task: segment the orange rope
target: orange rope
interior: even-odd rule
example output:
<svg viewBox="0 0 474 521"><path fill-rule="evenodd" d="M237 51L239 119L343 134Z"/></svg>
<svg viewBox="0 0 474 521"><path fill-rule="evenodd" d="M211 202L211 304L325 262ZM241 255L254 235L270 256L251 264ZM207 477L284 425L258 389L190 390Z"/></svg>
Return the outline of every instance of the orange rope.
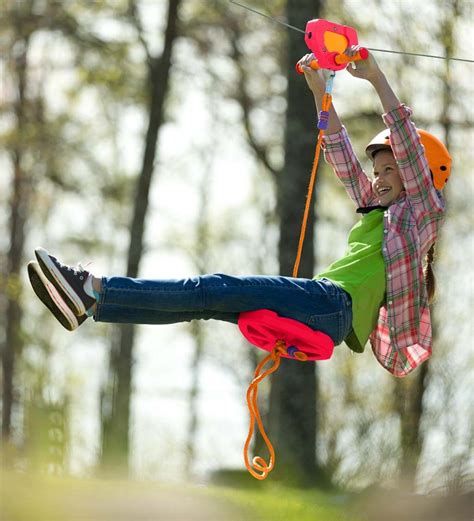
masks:
<svg viewBox="0 0 474 521"><path fill-rule="evenodd" d="M310 207L314 188L322 141L324 134L324 129L320 129L319 132L315 153L311 175L306 198L306 202L299 240L298 249L292 276L297 278L302 253ZM332 100L331 94L325 93L322 100L322 111L329 111Z"/></svg>
<svg viewBox="0 0 474 521"><path fill-rule="evenodd" d="M281 360L280 353L286 353L285 345L282 341L278 341L271 353L264 358L258 365L254 374L254 378L250 384L247 393L247 403L250 414L250 422L248 434L244 447L244 460L248 471L255 479L264 480L275 466L275 453L272 445L265 431L258 407L257 399L258 397L258 386L266 377L274 372L279 368ZM255 456L250 464L248 453L250 444L254 431L255 423L257 423L258 428L268 450L270 458L268 464L261 456ZM261 373L264 366L271 361L274 363L265 371Z"/></svg>
<svg viewBox="0 0 474 521"><path fill-rule="evenodd" d="M258 407L258 385L268 376L273 373L279 368L281 361L281 354L287 354L287 350L283 341L279 340L270 354L265 357L258 365L254 374L254 378L250 384L247 393L247 403L250 415L250 422L248 434L244 447L244 459L246 467L250 474L255 478L263 481L274 467L275 463L275 451L265 431ZM293 270L293 277L297 277L299 268L309 213L314 188L322 141L324 134L324 129L320 129L313 164L307 195L296 260ZM255 456L250 464L248 453L251 440L254 432L255 424L256 423L269 453L269 460L268 464L261 456ZM328 112L331 106L332 98L329 93L325 93L322 102L322 111ZM293 356L303 362L307 357L303 352L298 352ZM273 365L263 372L264 365L273 360Z"/></svg>

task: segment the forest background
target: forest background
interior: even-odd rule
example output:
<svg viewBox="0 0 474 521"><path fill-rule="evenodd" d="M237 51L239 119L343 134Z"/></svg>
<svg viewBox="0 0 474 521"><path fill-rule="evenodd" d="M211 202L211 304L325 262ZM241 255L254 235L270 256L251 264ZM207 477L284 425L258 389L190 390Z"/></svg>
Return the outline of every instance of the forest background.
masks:
<svg viewBox="0 0 474 521"><path fill-rule="evenodd" d="M109 473L161 480L204 481L242 469L242 447L247 431L246 388L261 354L243 340L235 326L217 322L137 327L87 323L74 333L65 332L35 298L26 280L26 264L40 244L67 262L90 262L94 274L181 278L205 272L291 274L316 138L316 113L304 80L294 72L294 62L307 52L302 36L225 1L157 0L78 1L1 0L0 7L0 325L2 364L2 456L6 467L63 475L84 476ZM324 483L355 491L373 484L402 483L421 492L471 490L473 477L472 382L473 239L472 64L377 52L376 57L401 99L413 108L417 125L433 132L446 142L453 157L453 174L445 190L449 212L436 249L437 300L433 307L435 335L433 357L410 377L396 381L377 364L368 346L364 354L353 354L341 344L330 361L317 364L285 364L262 395L262 409L280 458L275 477L301 484ZM466 57L473 28L472 1L290 0L252 1L251 6L303 29L308 18L325 18L356 27L360 42L368 47ZM309 277L343 253L348 230L356 220L354 208L326 164L319 169L314 208L300 274ZM365 166L370 168L362 154L364 144L383 127L380 104L370 87L343 71L336 75L334 101Z"/></svg>

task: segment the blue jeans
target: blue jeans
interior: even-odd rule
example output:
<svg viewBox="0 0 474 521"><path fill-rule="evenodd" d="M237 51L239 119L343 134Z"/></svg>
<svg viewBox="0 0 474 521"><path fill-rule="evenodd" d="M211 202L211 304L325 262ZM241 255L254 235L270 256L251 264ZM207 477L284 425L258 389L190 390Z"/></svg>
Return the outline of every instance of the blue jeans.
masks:
<svg viewBox="0 0 474 521"><path fill-rule="evenodd" d="M190 321L194 319L213 319L236 323L241 312L269 308L282 316L296 320L316 330L322 331L331 337L336 345L341 343L350 332L352 320L352 305L350 295L334 283L326 279L316 280L278 276L257 276L239 277L222 274L213 274L184 279L154 280L113 277L102 279L102 290L94 320L102 322L143 324L166 324Z"/></svg>

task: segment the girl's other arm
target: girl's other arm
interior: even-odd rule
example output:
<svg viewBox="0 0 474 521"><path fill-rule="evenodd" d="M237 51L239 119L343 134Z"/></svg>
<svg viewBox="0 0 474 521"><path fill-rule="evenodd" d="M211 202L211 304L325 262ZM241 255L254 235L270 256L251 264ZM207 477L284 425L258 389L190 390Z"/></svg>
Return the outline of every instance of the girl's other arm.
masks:
<svg viewBox="0 0 474 521"><path fill-rule="evenodd" d="M313 94L316 107L318 114L321 109L323 96L325 92L326 81L328 77L328 71L318 70L314 70L309 67L310 60L314 60L314 54L306 54L299 62L300 65L308 85ZM343 126L332 103L329 112L329 124L325 134L333 134L339 132Z"/></svg>
<svg viewBox="0 0 474 521"><path fill-rule="evenodd" d="M368 59L356 62L355 68L349 65L347 69L353 76L369 81L375 89L380 99L385 113L383 117L385 123L390 129L390 138L392 150L398 165L405 191L412 201L423 211L440 213L444 212L444 204L437 193L432 182L429 166L416 128L410 118L412 110L401 104L374 58L370 54ZM350 55L357 52L358 47L354 46L344 52Z"/></svg>
<svg viewBox="0 0 474 521"><path fill-rule="evenodd" d="M335 173L343 184L348 194L358 207L368 206L372 203L373 195L371 183L365 174L353 150L346 131L341 122L332 104L329 113L329 123L323 141L326 161L331 165ZM317 110L320 110L329 71L319 70L315 71L306 65L315 57L311 54L307 54L299 62L309 87L313 94Z"/></svg>
<svg viewBox="0 0 474 521"><path fill-rule="evenodd" d="M351 64L346 68L348 72L355 77L369 81L374 87L379 97L383 107L384 112L387 113L399 107L401 103L400 101L394 92L384 74L371 54L370 53L367 59L358 61ZM345 51L345 54L350 55L355 55L358 51L358 46L353 46Z"/></svg>

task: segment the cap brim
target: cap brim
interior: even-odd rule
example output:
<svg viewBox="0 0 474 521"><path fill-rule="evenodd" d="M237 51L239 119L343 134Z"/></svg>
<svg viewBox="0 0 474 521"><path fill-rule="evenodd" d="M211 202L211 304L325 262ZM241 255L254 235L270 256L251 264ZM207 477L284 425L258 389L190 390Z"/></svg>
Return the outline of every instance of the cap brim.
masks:
<svg viewBox="0 0 474 521"><path fill-rule="evenodd" d="M369 159L373 160L374 158L375 153L382 150L392 150L390 146L390 145L379 144L375 144L373 145L369 145L366 149L366 153L369 158Z"/></svg>

